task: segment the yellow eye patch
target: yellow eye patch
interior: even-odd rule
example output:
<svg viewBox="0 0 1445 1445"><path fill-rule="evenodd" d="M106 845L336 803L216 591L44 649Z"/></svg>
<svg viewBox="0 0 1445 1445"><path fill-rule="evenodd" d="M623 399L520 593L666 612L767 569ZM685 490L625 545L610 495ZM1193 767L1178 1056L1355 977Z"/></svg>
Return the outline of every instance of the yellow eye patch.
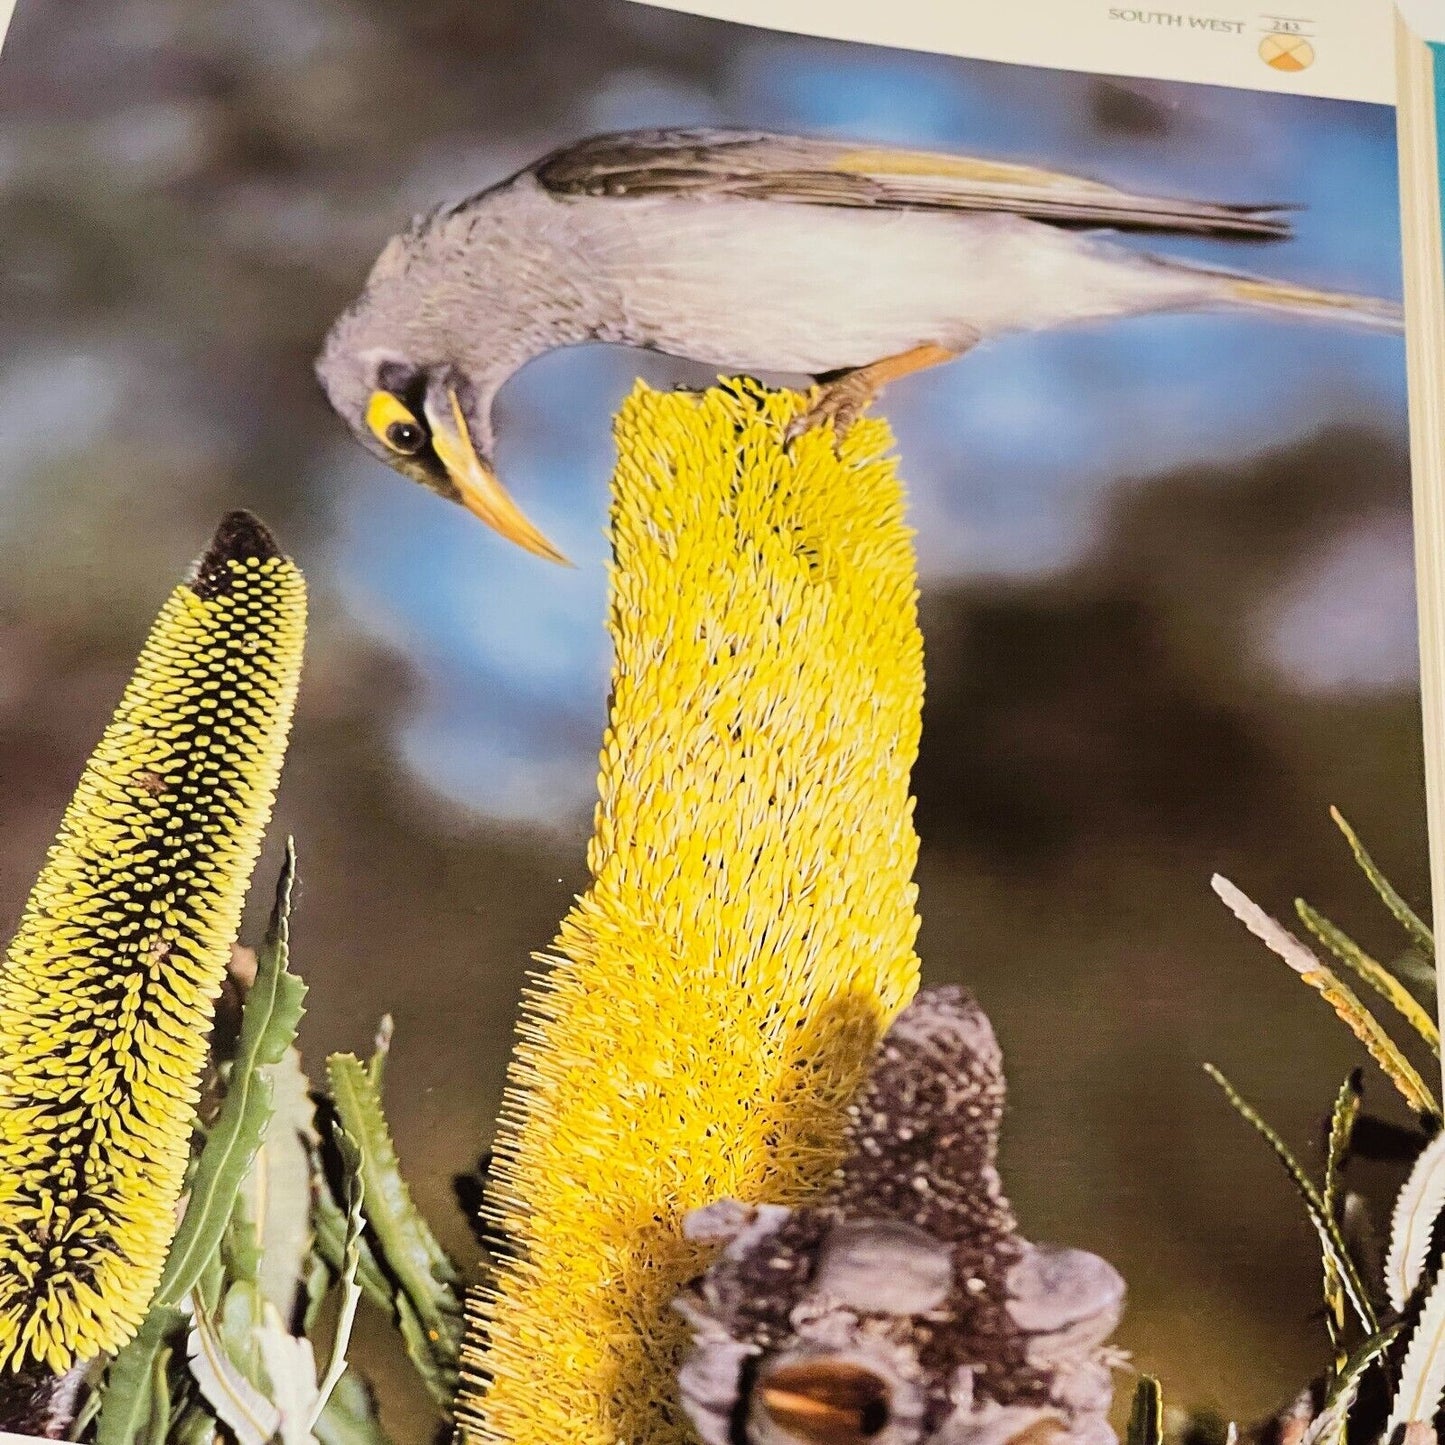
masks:
<svg viewBox="0 0 1445 1445"><path fill-rule="evenodd" d="M403 455L413 454L423 446L427 438L426 430L409 409L392 393L378 389L370 397L364 418L372 432L388 449Z"/></svg>

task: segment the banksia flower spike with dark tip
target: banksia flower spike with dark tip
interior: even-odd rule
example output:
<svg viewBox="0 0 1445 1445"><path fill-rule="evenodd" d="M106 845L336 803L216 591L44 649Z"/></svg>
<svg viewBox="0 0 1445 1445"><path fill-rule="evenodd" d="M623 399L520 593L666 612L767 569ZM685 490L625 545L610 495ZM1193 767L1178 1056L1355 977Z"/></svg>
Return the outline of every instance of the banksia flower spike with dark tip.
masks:
<svg viewBox="0 0 1445 1445"><path fill-rule="evenodd" d="M298 684L305 625L305 587L299 572L256 518L237 511L224 520L189 581L172 592L152 630L119 706L84 772L10 946L0 984L0 1367L61 1371L126 1343L144 1318L173 1234L212 1015L275 793Z"/></svg>

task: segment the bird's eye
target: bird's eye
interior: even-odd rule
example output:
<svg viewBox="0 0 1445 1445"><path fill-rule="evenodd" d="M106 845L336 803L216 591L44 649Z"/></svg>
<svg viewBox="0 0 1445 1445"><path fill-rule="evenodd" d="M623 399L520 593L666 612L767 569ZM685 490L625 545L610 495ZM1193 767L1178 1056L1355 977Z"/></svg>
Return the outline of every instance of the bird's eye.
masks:
<svg viewBox="0 0 1445 1445"><path fill-rule="evenodd" d="M379 390L372 394L366 410L367 425L375 436L390 450L401 455L415 455L426 443L428 435L426 429L400 399L390 392Z"/></svg>
<svg viewBox="0 0 1445 1445"><path fill-rule="evenodd" d="M419 426L413 422L397 421L390 424L386 429L384 439L391 447L399 452L410 454L419 450L425 441L425 434Z"/></svg>

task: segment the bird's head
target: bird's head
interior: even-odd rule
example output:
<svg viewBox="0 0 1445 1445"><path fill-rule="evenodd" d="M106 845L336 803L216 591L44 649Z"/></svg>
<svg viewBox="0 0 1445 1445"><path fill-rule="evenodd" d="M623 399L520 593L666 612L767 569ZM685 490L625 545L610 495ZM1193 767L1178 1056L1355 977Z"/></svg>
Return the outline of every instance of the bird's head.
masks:
<svg viewBox="0 0 1445 1445"><path fill-rule="evenodd" d="M316 373L330 402L363 447L407 477L467 509L505 537L539 556L566 565L567 559L524 515L497 478L492 459L491 386L477 383L474 369L448 355L435 334L441 331L425 305L414 306L389 280L383 266L385 252L360 299L334 324L316 364Z"/></svg>

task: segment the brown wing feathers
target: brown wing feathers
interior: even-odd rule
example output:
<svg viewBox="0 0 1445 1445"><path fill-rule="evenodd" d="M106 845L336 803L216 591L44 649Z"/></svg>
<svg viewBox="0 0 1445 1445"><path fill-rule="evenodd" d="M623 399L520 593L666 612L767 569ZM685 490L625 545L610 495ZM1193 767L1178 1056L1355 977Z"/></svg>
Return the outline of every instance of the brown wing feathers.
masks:
<svg viewBox="0 0 1445 1445"><path fill-rule="evenodd" d="M675 130L625 133L595 137L552 154L532 169L540 184L559 196L633 197L671 195L696 199L738 197L830 206L1012 213L1056 225L1262 239L1285 238L1291 231L1278 206L1220 204L1131 194L1093 181L1031 167L969 157L871 147L742 131Z"/></svg>

